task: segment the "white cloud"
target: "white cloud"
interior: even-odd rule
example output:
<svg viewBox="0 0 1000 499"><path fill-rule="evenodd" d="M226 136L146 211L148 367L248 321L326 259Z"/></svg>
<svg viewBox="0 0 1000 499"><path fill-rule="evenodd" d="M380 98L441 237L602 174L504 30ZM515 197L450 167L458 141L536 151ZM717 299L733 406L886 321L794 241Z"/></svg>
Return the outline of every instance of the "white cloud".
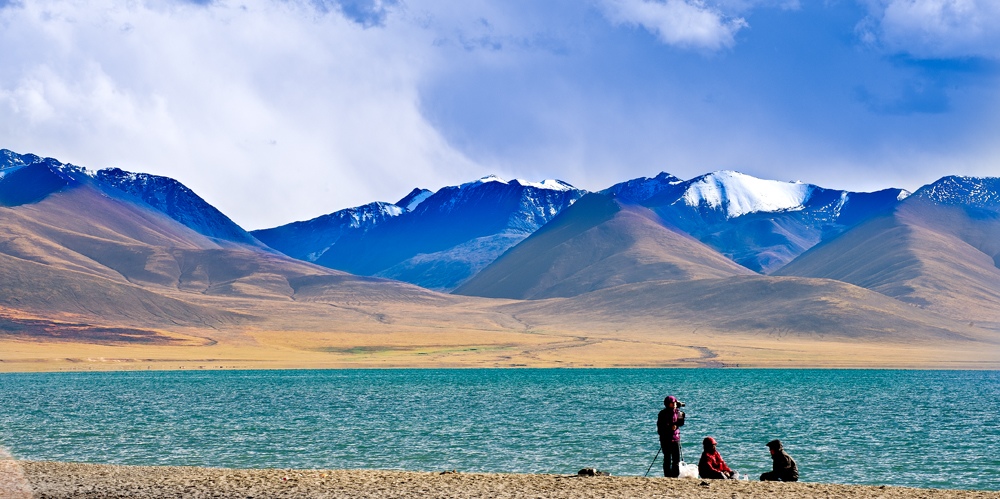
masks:
<svg viewBox="0 0 1000 499"><path fill-rule="evenodd" d="M605 0L603 5L606 16L615 24L636 25L641 26L655 35L664 43L673 46L713 51L732 46L735 42L734 37L738 31L748 26L747 22L742 18L727 19L721 12L708 6L702 0Z"/></svg>
<svg viewBox="0 0 1000 499"><path fill-rule="evenodd" d="M480 175L483 169L453 149L421 115L418 88L425 74L439 64L431 32L386 17L385 27L371 28L369 23L354 22L337 11L318 10L310 0L279 2L260 0L229 4L222 0L203 5L154 0L136 2L53 0L0 7L0 126L1 148L53 157L95 169L110 166L170 176L182 181L248 229L271 226L385 198L401 197L415 186L435 188Z"/></svg>
<svg viewBox="0 0 1000 499"><path fill-rule="evenodd" d="M870 41L879 41L891 50L909 53L918 57L977 57L1000 58L1000 3L995 0L867 0L872 18L862 26L863 36Z"/></svg>

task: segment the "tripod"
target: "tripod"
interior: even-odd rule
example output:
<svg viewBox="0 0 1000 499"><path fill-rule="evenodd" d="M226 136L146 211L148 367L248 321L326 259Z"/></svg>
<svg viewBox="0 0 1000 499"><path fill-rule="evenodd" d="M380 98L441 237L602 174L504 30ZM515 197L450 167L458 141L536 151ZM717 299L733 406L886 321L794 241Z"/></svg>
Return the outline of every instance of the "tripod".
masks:
<svg viewBox="0 0 1000 499"><path fill-rule="evenodd" d="M648 474L650 471L653 465L658 457L661 450L662 449L658 448L655 456L647 469L647 471L644 475L644 477L648 476Z"/></svg>

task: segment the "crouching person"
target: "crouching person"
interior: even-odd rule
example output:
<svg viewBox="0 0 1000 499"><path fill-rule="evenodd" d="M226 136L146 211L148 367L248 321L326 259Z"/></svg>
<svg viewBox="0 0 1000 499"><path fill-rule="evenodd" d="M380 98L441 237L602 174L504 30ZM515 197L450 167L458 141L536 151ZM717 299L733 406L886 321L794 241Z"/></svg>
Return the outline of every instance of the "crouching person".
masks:
<svg viewBox="0 0 1000 499"><path fill-rule="evenodd" d="M703 441L703 452L700 459L698 468L700 477L704 479L730 479L736 477L736 472L729 468L717 450L717 441L712 437L706 437Z"/></svg>
<svg viewBox="0 0 1000 499"><path fill-rule="evenodd" d="M773 464L772 471L763 474L760 478L761 481L775 481L796 482L798 479L798 472L797 465L793 458L784 451L782 444L780 440L775 439L767 443L772 459Z"/></svg>

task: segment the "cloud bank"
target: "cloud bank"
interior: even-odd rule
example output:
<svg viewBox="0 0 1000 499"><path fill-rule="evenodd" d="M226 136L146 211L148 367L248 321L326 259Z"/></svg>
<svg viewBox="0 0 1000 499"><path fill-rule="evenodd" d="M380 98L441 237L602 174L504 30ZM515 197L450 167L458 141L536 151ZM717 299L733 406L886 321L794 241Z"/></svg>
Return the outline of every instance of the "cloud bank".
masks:
<svg viewBox="0 0 1000 499"><path fill-rule="evenodd" d="M444 183L478 173L472 162L449 146L421 115L417 89L424 72L435 65L430 33L404 25L383 29L371 26L388 20L383 2L375 10L337 4L321 8L308 1L211 2L205 5L169 1L123 2L101 0L29 2L0 9L0 131L6 148L52 156L93 168L113 166L177 177L240 222L255 228L312 216L378 199L386 192L402 196L416 185Z"/></svg>
<svg viewBox="0 0 1000 499"><path fill-rule="evenodd" d="M909 53L917 57L934 58L973 57L1000 58L1000 3L993 0L882 0L869 2L872 19L862 28L869 41L880 41L890 50Z"/></svg>
<svg viewBox="0 0 1000 499"><path fill-rule="evenodd" d="M726 19L721 12L708 6L699 0L606 0L603 5L608 18L614 23L640 26L657 36L659 40L666 44L680 47L702 49L710 51L731 47L735 44L735 34L749 24L742 18Z"/></svg>

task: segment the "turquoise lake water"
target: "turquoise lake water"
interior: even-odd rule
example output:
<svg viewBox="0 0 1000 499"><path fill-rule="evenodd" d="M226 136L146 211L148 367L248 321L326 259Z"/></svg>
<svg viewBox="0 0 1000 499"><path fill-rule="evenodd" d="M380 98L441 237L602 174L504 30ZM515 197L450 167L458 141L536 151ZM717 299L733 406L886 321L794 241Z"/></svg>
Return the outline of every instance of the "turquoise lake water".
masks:
<svg viewBox="0 0 1000 499"><path fill-rule="evenodd" d="M674 369L488 370L341 370L0 374L0 445L19 459L146 465L179 465L246 468L357 468L479 472L572 473L589 466L620 475L643 475L658 449L655 420L665 394L677 394L686 403L687 423L682 429L685 461L697 462L703 436L714 435L729 466L755 477L771 468L765 442L779 437L799 464L802 481L944 488L1000 490L1000 372L958 371L824 370L678 370ZM658 460L650 475L662 472Z"/></svg>

